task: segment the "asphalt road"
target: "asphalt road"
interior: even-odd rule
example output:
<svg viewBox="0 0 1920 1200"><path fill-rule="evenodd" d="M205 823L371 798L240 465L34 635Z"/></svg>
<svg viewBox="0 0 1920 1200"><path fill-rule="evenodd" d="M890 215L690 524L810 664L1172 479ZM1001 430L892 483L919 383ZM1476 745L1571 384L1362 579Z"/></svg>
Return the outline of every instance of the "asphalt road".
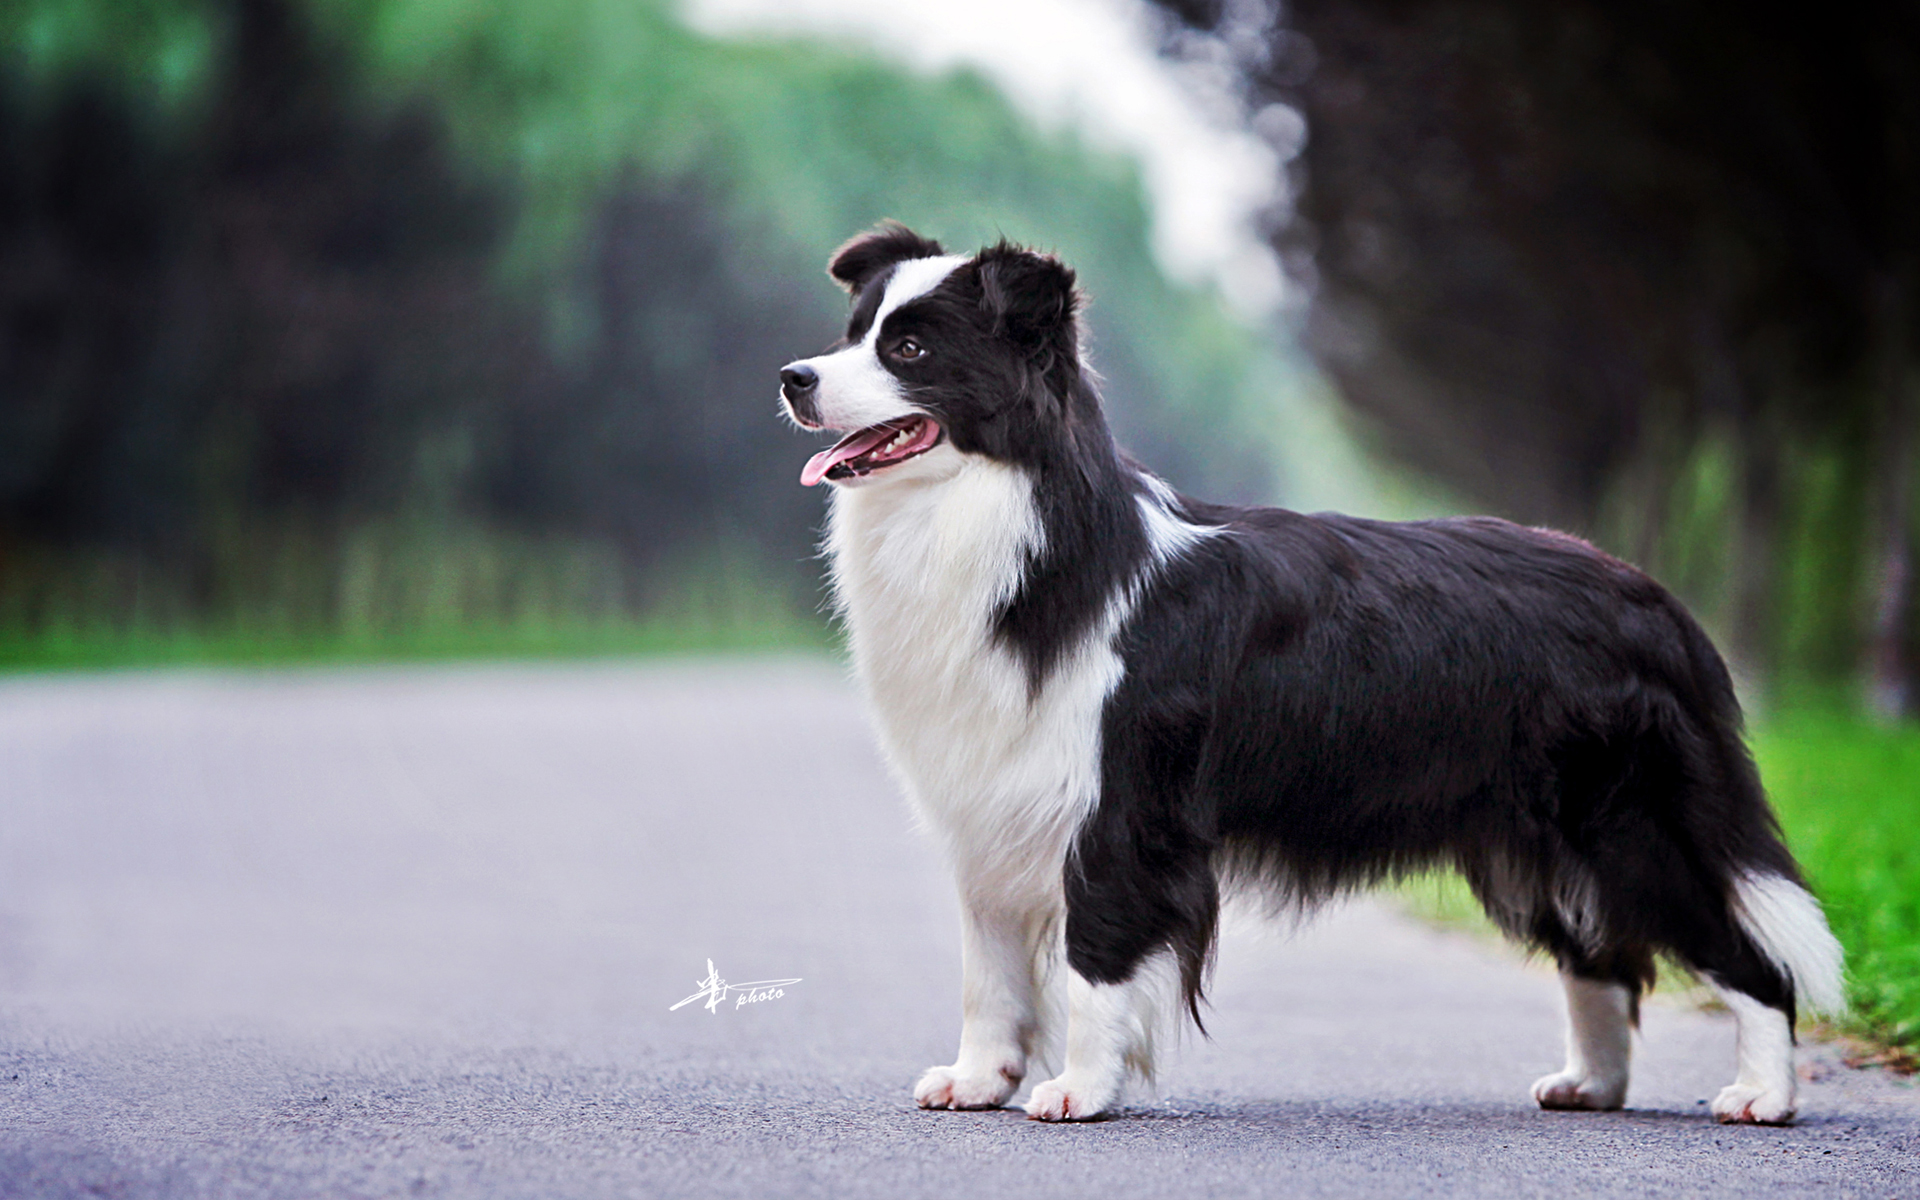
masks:
<svg viewBox="0 0 1920 1200"><path fill-rule="evenodd" d="M1815 1055L1800 1125L1786 1130L1715 1126L1705 1102L1732 1075L1732 1029L1724 1018L1651 1004L1626 1113L1540 1113L1526 1097L1532 1078L1558 1065L1559 993L1552 976L1467 937L1422 928L1374 902L1349 907L1290 937L1236 920L1222 949L1209 1042L1190 1045L1124 1117L1091 1125L1045 1126L1012 1113L921 1113L908 1094L921 1067L950 1060L958 1028L957 913L937 861L894 797L838 668L817 662L739 661L648 667L519 667L29 678L0 682L0 1196L616 1196L1920 1196L1920 1098L1913 1087ZM695 991L709 959L729 982L798 977L779 997L742 1007L670 1006Z"/></svg>

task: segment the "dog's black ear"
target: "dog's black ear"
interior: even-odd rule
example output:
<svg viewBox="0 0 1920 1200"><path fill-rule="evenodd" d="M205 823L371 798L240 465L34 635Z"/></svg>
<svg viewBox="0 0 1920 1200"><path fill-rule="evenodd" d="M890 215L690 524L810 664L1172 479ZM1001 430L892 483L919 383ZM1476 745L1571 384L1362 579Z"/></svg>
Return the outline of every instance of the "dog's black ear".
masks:
<svg viewBox="0 0 1920 1200"><path fill-rule="evenodd" d="M828 274L856 296L879 272L896 263L911 259L940 256L945 252L938 241L922 237L898 222L885 221L871 230L856 236L841 246L830 259Z"/></svg>
<svg viewBox="0 0 1920 1200"><path fill-rule="evenodd" d="M1029 353L1049 351L1071 362L1077 355L1077 334L1075 322L1081 303L1073 271L1057 258L1002 242L982 251L976 259L984 307L992 317L995 334L1004 336Z"/></svg>

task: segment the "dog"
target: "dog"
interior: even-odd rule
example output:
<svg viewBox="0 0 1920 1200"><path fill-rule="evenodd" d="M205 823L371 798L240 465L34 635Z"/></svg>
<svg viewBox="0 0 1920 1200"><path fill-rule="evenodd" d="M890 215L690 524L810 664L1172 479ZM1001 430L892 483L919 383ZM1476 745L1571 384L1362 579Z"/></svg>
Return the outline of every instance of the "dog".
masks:
<svg viewBox="0 0 1920 1200"><path fill-rule="evenodd" d="M801 483L832 485L825 546L834 600L891 769L950 860L963 907L963 1024L956 1062L927 1069L913 1093L925 1109L1000 1108L1063 1042L1064 1069L1033 1086L1024 1109L1036 1120L1085 1120L1113 1113L1132 1077L1149 1077L1168 1022L1198 1021L1223 896L1247 890L1295 910L1417 869L1455 868L1505 934L1555 957L1567 1000L1566 1065L1531 1089L1542 1108L1609 1110L1623 1106L1639 997L1665 953L1713 985L1737 1019L1738 1076L1711 1104L1721 1122L1784 1124L1795 1115L1795 1012L1842 1008L1841 951L1781 838L1741 734L1741 715L1724 662L1682 605L1648 576L1575 537L1486 518L1394 522L1207 503L1179 494L1116 448L1081 342L1082 295L1061 260L1004 242L967 257L891 222L842 245L828 268L853 301L844 340L780 370L782 408L799 427L847 434L805 466Z"/></svg>

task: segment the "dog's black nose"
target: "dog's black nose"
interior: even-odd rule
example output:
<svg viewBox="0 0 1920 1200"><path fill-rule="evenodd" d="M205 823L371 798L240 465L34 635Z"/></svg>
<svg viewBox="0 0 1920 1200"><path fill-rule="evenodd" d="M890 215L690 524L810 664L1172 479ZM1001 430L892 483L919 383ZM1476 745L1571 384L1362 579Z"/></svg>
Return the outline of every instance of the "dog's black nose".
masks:
<svg viewBox="0 0 1920 1200"><path fill-rule="evenodd" d="M805 428L816 429L822 424L817 409L819 375L815 369L802 362L788 365L780 371L783 397L795 421Z"/></svg>
<svg viewBox="0 0 1920 1200"><path fill-rule="evenodd" d="M783 368L780 372L783 389L790 398L796 393L811 391L818 384L819 376L813 368L803 363L796 363Z"/></svg>

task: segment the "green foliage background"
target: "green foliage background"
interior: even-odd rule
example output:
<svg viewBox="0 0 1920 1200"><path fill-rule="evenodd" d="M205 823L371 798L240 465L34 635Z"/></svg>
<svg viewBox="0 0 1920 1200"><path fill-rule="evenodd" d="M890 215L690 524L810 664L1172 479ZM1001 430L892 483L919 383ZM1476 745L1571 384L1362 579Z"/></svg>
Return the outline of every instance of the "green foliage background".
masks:
<svg viewBox="0 0 1920 1200"><path fill-rule="evenodd" d="M517 440L491 430L501 406L452 367L407 365L434 396L386 459L410 463L381 496L330 509L273 507L218 481L197 485L181 550L103 538L8 535L0 510L0 660L22 663L306 655L324 645L377 655L419 644L577 644L633 621L658 630L689 588L727 597L739 623L687 622L691 645L764 644L771 630L806 628L817 600L808 534L820 500L789 483L809 448L775 424L773 368L832 339L844 304L820 269L831 247L880 218L900 219L961 249L1003 237L1061 252L1092 295L1093 350L1123 442L1178 485L1222 499L1275 500L1288 492L1282 463L1316 456L1289 437L1301 379L1264 336L1229 317L1216 296L1170 283L1151 257L1143 189L1132 164L1025 121L985 81L964 72L926 79L820 44L719 42L688 31L661 4L620 0L287 0L355 123L375 131L413 121L443 132L462 188L506 220L485 251L501 327L511 333L516 311L539 314L535 392L597 387L595 416L539 464L546 478L632 476L640 446L679 446L684 460L715 463L753 503L668 490L677 534L646 542L647 513L594 523L631 499L584 492L597 515L488 508L487 447ZM228 63L237 29L265 0L29 0L0 13L0 65L31 113L83 85L119 97L155 146L190 146L232 118ZM607 308L620 228L607 222L626 197L639 216L692 222L722 284L716 298L659 294L686 281L633 281L628 290L656 288L632 313ZM738 355L720 374L688 348L737 336ZM782 330L753 328L752 312L781 313ZM193 464L241 452L205 450Z"/></svg>
<svg viewBox="0 0 1920 1200"><path fill-rule="evenodd" d="M337 0L318 9L326 23L367 55L389 97L423 86L448 108L463 148L476 160L525 181L528 199L506 267L523 282L553 283L596 196L617 173L633 167L660 179L696 176L715 186L752 270L817 277L827 249L882 218L898 219L959 249L1005 238L1057 252L1073 264L1095 299L1096 363L1112 379L1122 436L1173 477L1247 496L1274 496L1276 359L1257 337L1227 316L1216 298L1171 284L1148 252L1148 214L1136 168L1123 158L1092 152L1068 133L1037 130L983 80L966 72L925 79L819 43L719 42L693 34L652 4L582 0L482 3L471 0ZM1204 416L1222 427L1198 435L1183 418ZM577 297L562 316L590 321Z"/></svg>

